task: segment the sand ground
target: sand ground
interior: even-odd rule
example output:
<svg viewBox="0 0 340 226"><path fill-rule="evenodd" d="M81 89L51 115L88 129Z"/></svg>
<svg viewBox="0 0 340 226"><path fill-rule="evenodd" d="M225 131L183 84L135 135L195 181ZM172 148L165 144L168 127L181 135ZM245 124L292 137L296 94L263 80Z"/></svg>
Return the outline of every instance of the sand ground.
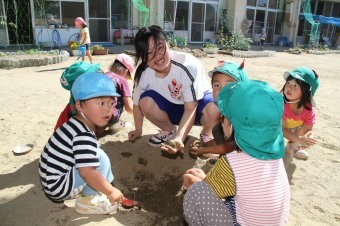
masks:
<svg viewBox="0 0 340 226"><path fill-rule="evenodd" d="M186 143L186 150L183 156L165 156L158 149L147 146L146 140L158 130L149 122L145 120L143 138L132 144L127 139L127 130L107 135L100 139L100 143L110 158L115 179L115 184L127 197L135 199L144 203L144 210L121 211L114 215L96 216L79 215L73 210L74 200L63 203L53 203L46 198L41 188L38 175L38 160L41 152L52 132L59 114L67 102L70 94L60 86L59 79L64 69L76 61L74 57L67 61L56 65L6 70L0 70L0 166L0 225L158 225L184 225L182 215L182 195L176 196L181 186L180 175L195 163L195 159L188 155L188 144L199 136L200 128L194 126ZM311 158L306 161L296 160L286 164L287 172L291 187L291 206L288 226L311 225L340 225L340 159L339 155L340 147L340 118L338 102L340 98L339 85L340 54L318 55L296 55L280 52L274 57L245 59L245 68L252 78L266 81L279 91L285 83L281 75L286 71L302 65L315 69L320 76L320 86L316 94L317 110L318 118L314 129L318 144L310 149ZM218 59L230 59L241 63L242 59L218 54L216 58L201 58L207 72L214 67ZM36 147L28 154L17 156L13 155L12 150L16 145L32 142ZM116 55L94 56L94 61L101 63L102 69L106 70ZM133 121L132 116L124 113L123 119ZM131 191L135 187L138 191Z"/></svg>

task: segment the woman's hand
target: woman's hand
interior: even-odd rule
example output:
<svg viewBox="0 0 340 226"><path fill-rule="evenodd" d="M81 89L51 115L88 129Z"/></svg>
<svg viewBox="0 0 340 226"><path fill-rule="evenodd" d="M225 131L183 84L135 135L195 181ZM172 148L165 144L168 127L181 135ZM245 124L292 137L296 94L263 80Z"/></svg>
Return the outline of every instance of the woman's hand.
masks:
<svg viewBox="0 0 340 226"><path fill-rule="evenodd" d="M114 202L121 203L125 197L124 196L121 192L121 191L114 187L113 186L113 191L108 195L107 196L107 197L112 205L113 204L116 203Z"/></svg>
<svg viewBox="0 0 340 226"><path fill-rule="evenodd" d="M162 144L161 149L163 151L165 151L171 154L176 154L179 150L182 153L184 153L184 145L181 139L180 138L176 138L174 139L169 141L164 144Z"/></svg>
<svg viewBox="0 0 340 226"><path fill-rule="evenodd" d="M128 137L130 141L134 141L140 137L141 137L142 133L142 131L137 129L136 129L132 131L131 130L128 134Z"/></svg>

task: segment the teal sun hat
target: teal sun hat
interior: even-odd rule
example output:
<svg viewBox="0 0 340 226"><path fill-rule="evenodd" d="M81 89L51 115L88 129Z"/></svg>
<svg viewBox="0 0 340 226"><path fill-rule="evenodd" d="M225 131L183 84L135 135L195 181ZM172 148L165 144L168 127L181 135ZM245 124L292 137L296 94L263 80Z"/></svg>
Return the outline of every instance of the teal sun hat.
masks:
<svg viewBox="0 0 340 226"><path fill-rule="evenodd" d="M61 76L60 81L61 84L63 88L67 90L71 90L73 84L76 79L81 75L85 73L92 72L98 72L98 71L100 68L100 64L92 64L82 61L80 62L76 62L66 69L64 71Z"/></svg>
<svg viewBox="0 0 340 226"><path fill-rule="evenodd" d="M67 90L71 91L74 81L81 75L85 73L92 72L98 72L99 69L100 71L100 64L92 64L82 61L81 62L77 62L73 64L66 69L65 69L60 78L60 82L62 87ZM71 105L72 113L70 114L75 115L76 113L76 108L72 107L74 106L74 99L71 92L69 102L70 107Z"/></svg>
<svg viewBox="0 0 340 226"><path fill-rule="evenodd" d="M217 66L212 70L208 74L211 79L212 77L215 72L219 72L231 77L236 81L238 82L248 80L248 76L249 77L247 73L244 69L244 62L241 64L236 63L231 61L219 61Z"/></svg>
<svg viewBox="0 0 340 226"><path fill-rule="evenodd" d="M314 100L313 97L315 94L319 86L319 78L318 74L315 71L310 69L306 67L300 66L302 67L299 67L290 72L288 71L283 74L284 79L285 79L286 81L290 74L293 78L294 78L302 81L306 83L310 86L311 94L310 100L313 107L314 106L316 105Z"/></svg>
<svg viewBox="0 0 340 226"><path fill-rule="evenodd" d="M90 73L86 73L78 77L75 81L72 87L71 91L75 101L80 100L85 100L97 97L108 96L118 97L120 96L116 91L115 85L113 81L107 76L105 74L92 72Z"/></svg>
<svg viewBox="0 0 340 226"><path fill-rule="evenodd" d="M222 115L229 120L233 127L235 140L240 149L255 158L263 160L270 160L282 158L284 155L284 140L282 130L282 118L284 105L282 95L265 82L253 80L229 83L219 92L217 103Z"/></svg>

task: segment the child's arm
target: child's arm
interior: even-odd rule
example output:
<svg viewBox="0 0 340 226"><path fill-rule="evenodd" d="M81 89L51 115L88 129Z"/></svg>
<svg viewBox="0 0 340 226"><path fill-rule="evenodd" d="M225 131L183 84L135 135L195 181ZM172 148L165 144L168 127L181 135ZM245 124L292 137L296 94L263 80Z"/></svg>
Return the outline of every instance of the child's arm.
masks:
<svg viewBox="0 0 340 226"><path fill-rule="evenodd" d="M282 128L284 137L288 140L292 142L300 144L301 146L305 148L316 144L317 142L316 140L310 137L304 135L308 132L311 131L313 126L310 126L305 124L295 133L294 133L287 128L287 125L285 120L283 120L282 123Z"/></svg>
<svg viewBox="0 0 340 226"><path fill-rule="evenodd" d="M135 126L135 130L128 133L129 140L132 141L136 140L138 138L142 135L142 131L143 121L144 117L143 114L140 109L138 105L133 105L133 113Z"/></svg>
<svg viewBox="0 0 340 226"><path fill-rule="evenodd" d="M120 202L124 199L124 195L121 192L121 191L114 187L103 177L99 171L92 167L82 167L78 169L80 175L89 186L95 190L100 192L106 195L112 204L116 202Z"/></svg>
<svg viewBox="0 0 340 226"><path fill-rule="evenodd" d="M124 96L123 99L124 106L127 113L132 114L133 112L133 102L131 98L132 97L128 97Z"/></svg>
<svg viewBox="0 0 340 226"><path fill-rule="evenodd" d="M203 147L192 147L190 150L191 153L195 155L199 155L211 153L212 154L226 154L231 152L237 148L236 142L234 141L230 141L224 144L221 144L213 146Z"/></svg>

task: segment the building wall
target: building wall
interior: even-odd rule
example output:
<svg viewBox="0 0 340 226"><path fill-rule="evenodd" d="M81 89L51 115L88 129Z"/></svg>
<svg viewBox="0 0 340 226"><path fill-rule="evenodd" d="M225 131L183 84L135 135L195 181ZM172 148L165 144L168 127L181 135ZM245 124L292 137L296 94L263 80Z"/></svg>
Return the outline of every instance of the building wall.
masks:
<svg viewBox="0 0 340 226"><path fill-rule="evenodd" d="M246 13L246 10L247 0L236 0L238 1L232 0L227 0L227 27L231 30L229 31L237 33L240 32L241 26L243 21L244 21Z"/></svg>

